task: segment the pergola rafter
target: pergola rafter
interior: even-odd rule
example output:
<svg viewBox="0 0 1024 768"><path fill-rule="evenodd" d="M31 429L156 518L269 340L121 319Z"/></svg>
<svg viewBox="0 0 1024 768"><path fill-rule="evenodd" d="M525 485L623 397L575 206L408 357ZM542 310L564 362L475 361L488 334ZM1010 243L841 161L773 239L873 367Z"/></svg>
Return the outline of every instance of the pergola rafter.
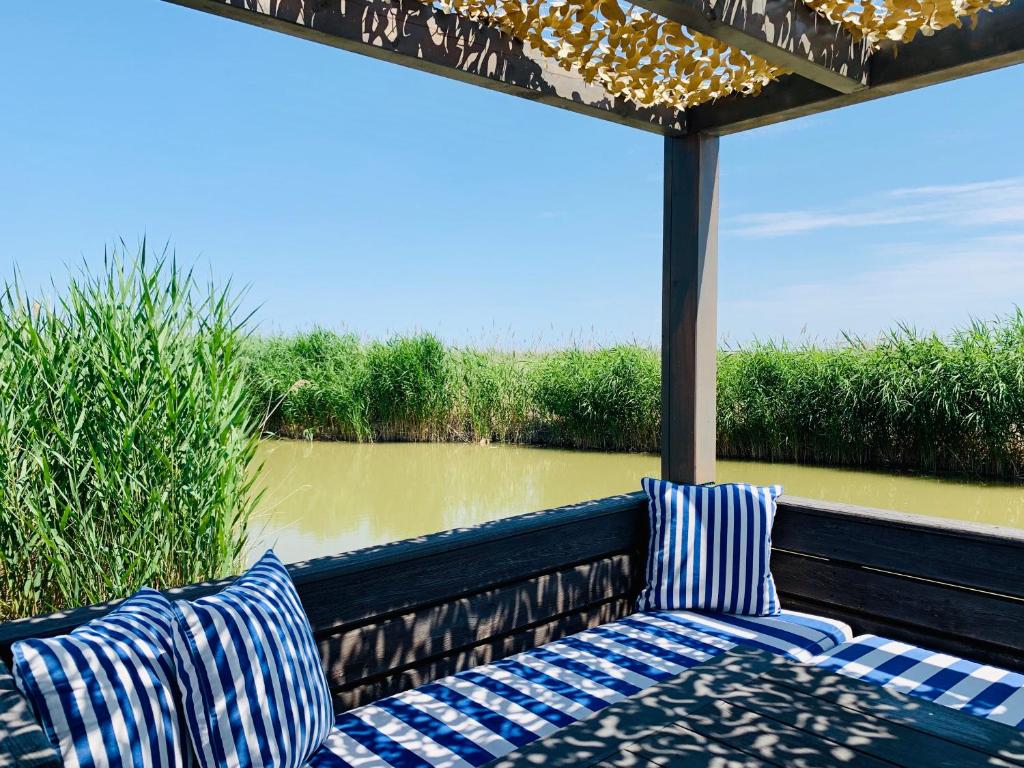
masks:
<svg viewBox="0 0 1024 768"><path fill-rule="evenodd" d="M1024 2L1016 1L979 15L974 24L945 28L928 37L920 37L906 45L887 45L873 55L869 63L868 79L870 87L853 93L839 94L819 84L798 77L786 76L766 86L756 98L730 97L687 110L688 132L695 133L729 134L867 101L998 69L1024 62Z"/></svg>
<svg viewBox="0 0 1024 768"><path fill-rule="evenodd" d="M867 65L872 51L866 42L855 40L850 32L832 23L799 0L638 0L637 4L700 33L708 35L763 59L798 76L841 93L854 93L868 86Z"/></svg>
<svg viewBox="0 0 1024 768"><path fill-rule="evenodd" d="M566 69L534 49L491 26L453 14L447 14L413 0L165 0L172 3L304 39L605 120L665 135L680 135L685 131L684 113L666 106L644 107L607 93L600 85L588 83L577 73Z"/></svg>

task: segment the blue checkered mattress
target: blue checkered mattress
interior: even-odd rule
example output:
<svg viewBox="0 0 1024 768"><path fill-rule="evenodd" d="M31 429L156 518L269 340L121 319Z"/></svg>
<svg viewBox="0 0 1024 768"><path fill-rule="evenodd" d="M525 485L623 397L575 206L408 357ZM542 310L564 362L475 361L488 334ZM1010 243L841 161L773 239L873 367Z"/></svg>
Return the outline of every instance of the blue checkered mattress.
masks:
<svg viewBox="0 0 1024 768"><path fill-rule="evenodd" d="M357 768L462 768L480 766L654 684L678 675L682 670L704 662L737 645L753 646L806 662L851 638L849 627L836 621L788 611L777 617L756 618L679 612L643 612L490 664L484 665L342 714L325 745L310 761L311 767L346 766Z"/></svg>
<svg viewBox="0 0 1024 768"><path fill-rule="evenodd" d="M851 677L871 682L906 694L1012 726L1024 729L1024 675L872 635L862 635L827 651L812 662L818 666Z"/></svg>

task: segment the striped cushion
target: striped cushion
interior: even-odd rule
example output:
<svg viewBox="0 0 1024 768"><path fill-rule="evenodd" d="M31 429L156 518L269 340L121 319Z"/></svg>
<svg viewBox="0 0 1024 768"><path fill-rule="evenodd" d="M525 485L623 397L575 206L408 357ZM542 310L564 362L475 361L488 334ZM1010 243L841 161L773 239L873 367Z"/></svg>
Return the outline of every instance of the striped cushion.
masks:
<svg viewBox="0 0 1024 768"><path fill-rule="evenodd" d="M780 486L763 487L741 484L729 484L710 487L676 484L646 477L641 483L649 498L650 537L645 588L638 601L638 610L668 610L693 609L719 613L764 616L778 615L781 609L774 581L770 570L771 530L776 510L776 499L783 492Z"/></svg>
<svg viewBox="0 0 1024 768"><path fill-rule="evenodd" d="M1024 729L1024 675L1004 670L872 635L861 635L813 660L816 665L851 677L869 681L906 694L1002 723Z"/></svg>
<svg viewBox="0 0 1024 768"><path fill-rule="evenodd" d="M309 761L312 768L343 766L363 768L461 768L479 766L691 667L710 659L739 644L754 645L804 661L850 636L848 627L840 623L788 612L778 617L764 618L656 612L637 614L503 660L460 673L342 714L323 748Z"/></svg>
<svg viewBox="0 0 1024 768"><path fill-rule="evenodd" d="M89 622L65 636L48 639L30 639L13 644L13 672L17 685L29 700L48 738L58 749L66 765L88 767L187 766L192 764L191 748L176 702L171 636L173 616L168 600L155 590L143 589L105 617Z"/></svg>
<svg viewBox="0 0 1024 768"><path fill-rule="evenodd" d="M262 766L286 768L302 765L321 744L333 725L332 701L306 615L286 569L272 552L268 552L251 570L222 592L190 603L181 600L173 604L176 615L174 649L187 723L201 765L207 768Z"/></svg>

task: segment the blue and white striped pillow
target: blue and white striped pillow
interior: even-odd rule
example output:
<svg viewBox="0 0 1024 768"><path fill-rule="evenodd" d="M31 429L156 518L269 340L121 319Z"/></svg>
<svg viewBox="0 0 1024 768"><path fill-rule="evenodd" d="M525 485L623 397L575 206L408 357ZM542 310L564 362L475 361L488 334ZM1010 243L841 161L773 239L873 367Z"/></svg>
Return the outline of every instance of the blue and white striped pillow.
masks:
<svg viewBox="0 0 1024 768"><path fill-rule="evenodd" d="M649 498L650 536L645 587L638 600L638 610L700 610L719 613L762 616L780 615L781 607L770 568L771 532L776 510L776 498L782 494L781 486L760 487L743 484L727 484L707 487L677 484L645 477L642 484Z"/></svg>
<svg viewBox="0 0 1024 768"><path fill-rule="evenodd" d="M59 751L66 765L87 768L180 767L193 765L191 746L178 708L171 641L173 615L169 601L155 590L143 589L108 615L92 621L61 637L20 641L12 645L13 671L16 684L31 704L48 738Z"/></svg>
<svg viewBox="0 0 1024 768"><path fill-rule="evenodd" d="M173 604L176 615L174 646L179 681L183 691L186 720L200 764L206 768L269 766L276 768L298 768L320 747L333 726L333 705L311 629L288 571L270 550L249 571L220 593L191 602L179 601Z"/></svg>

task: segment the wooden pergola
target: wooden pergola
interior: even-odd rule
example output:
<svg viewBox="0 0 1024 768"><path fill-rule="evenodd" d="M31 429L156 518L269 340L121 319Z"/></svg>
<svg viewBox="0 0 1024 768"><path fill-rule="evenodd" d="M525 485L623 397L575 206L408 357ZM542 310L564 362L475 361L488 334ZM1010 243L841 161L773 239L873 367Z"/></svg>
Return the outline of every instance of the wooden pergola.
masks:
<svg viewBox="0 0 1024 768"><path fill-rule="evenodd" d="M503 11L486 18L460 14L447 7L409 0L168 0L169 2L665 136L662 363L663 399L662 477L680 482L708 482L714 480L715 433L718 189L718 137L1024 62L1024 1L948 3L944 24L916 13L922 34L904 33L911 41L873 40L854 15L832 21L817 0L637 0L632 4L649 12L646 21L656 18L719 41L722 52L736 49L761 72L773 71L770 80L714 98L686 99L699 103L680 109L669 98L647 99L612 93L572 55L556 56L539 31L530 42L509 34ZM618 35L636 18L591 1L589 13L622 17ZM525 0L544 6L527 31L542 28L554 5L548 0ZM900 4L888 0L891 7L883 12L896 13ZM603 73L606 83L616 74Z"/></svg>
<svg viewBox="0 0 1024 768"><path fill-rule="evenodd" d="M669 480L703 483L714 480L719 136L1024 62L1024 0L637 0L646 11L624 13L620 0L432 0L431 6L411 0L167 0L192 8L664 135L663 380L662 475ZM641 491L289 565L334 702L336 714L635 615L649 557L648 496ZM787 609L847 623L855 635L870 634L1024 673L1024 531L783 496L772 529L771 571ZM876 684L849 687L832 678L781 721L776 699L761 731L737 728L760 742L740 751L745 764L773 765L824 746L816 764L844 763L879 765L1021 765L1024 745L1017 732L921 699L887 699L883 722ZM0 623L0 767L55 768L63 763L7 670L15 642L67 633L115 609L117 601ZM562 732L574 746L548 765L613 766L612 752L578 752L592 741L618 749L624 719L611 707L611 719L582 719ZM669 758L717 760L726 736L710 730L692 750L676 746ZM683 671L697 674L704 703L717 702L724 687L714 668L704 665ZM173 589L171 598L193 600L220 590L223 581ZM671 714L684 697L676 687L653 708ZM790 671L806 681L815 671L812 661ZM537 755L523 752L513 765L539 765ZM884 2L889 14L864 15ZM582 9L570 25L563 9ZM638 29L643 41L621 41Z"/></svg>

